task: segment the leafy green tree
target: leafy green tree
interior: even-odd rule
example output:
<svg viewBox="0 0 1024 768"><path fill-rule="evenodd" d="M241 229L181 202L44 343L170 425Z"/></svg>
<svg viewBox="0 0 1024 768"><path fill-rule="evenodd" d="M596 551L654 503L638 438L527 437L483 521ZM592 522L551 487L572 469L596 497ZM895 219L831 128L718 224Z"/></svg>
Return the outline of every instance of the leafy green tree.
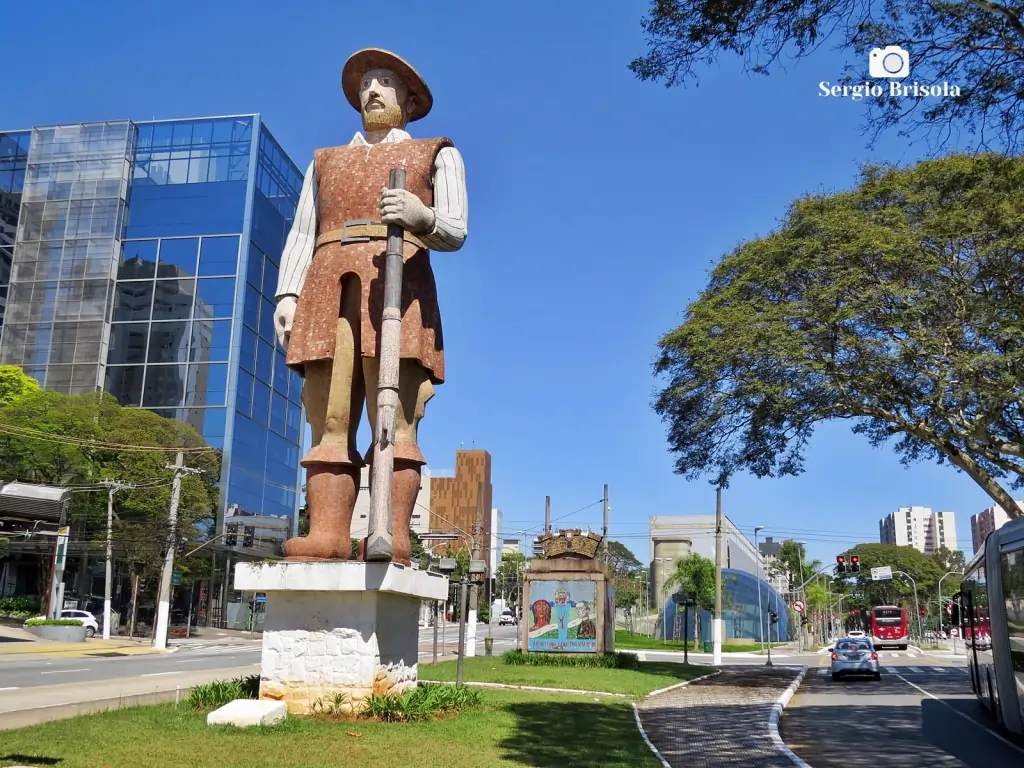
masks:
<svg viewBox="0 0 1024 768"><path fill-rule="evenodd" d="M0 405L6 405L30 393L38 392L40 388L36 380L26 375L20 367L9 365L0 365Z"/></svg>
<svg viewBox="0 0 1024 768"><path fill-rule="evenodd" d="M951 550L942 546L939 550L932 554L932 557L944 572L963 571L966 563L965 557L963 552L958 550Z"/></svg>
<svg viewBox="0 0 1024 768"><path fill-rule="evenodd" d="M691 553L677 561L675 571L663 582L666 596L677 590L685 591L691 596L695 610L694 630L696 639L702 635L699 628L701 610L713 611L715 606L715 565L713 561L695 552Z"/></svg>
<svg viewBox="0 0 1024 768"><path fill-rule="evenodd" d="M636 557L629 548L620 542L608 540L607 554L601 554L601 559L611 566L613 571L613 583L616 591L615 595L616 607L626 609L633 608L639 601L640 593L634 574L642 568L642 564Z"/></svg>
<svg viewBox="0 0 1024 768"><path fill-rule="evenodd" d="M726 483L731 475L744 469L759 477L799 474L803 469L803 453L818 423L846 419L876 447L895 439L894 447L904 464L925 459L951 464L966 474L1013 517L1021 514L1007 488L1024 485L1024 426L1018 412L1024 389L1024 290L1021 286L1020 242L1024 232L1024 158L950 156L904 170L865 167L859 187L849 192L804 198L794 203L781 227L772 234L740 246L713 269L710 284L688 309L684 323L661 339L655 371L666 380L654 407L666 422L677 471L690 478L709 475L714 483Z"/></svg>
<svg viewBox="0 0 1024 768"><path fill-rule="evenodd" d="M766 74L785 67L779 59L802 59L828 43L857 61L834 79L836 83L861 84L869 80L884 83L881 97L865 96L870 107L867 125L873 141L885 129L899 125L902 133L920 133L934 140L939 149L951 138L969 138L980 148L1004 147L1013 151L1019 146L1024 120L1024 27L1021 4L975 0L930 4L898 0L882 4L861 0L821 3L804 0L782 4L759 0L739 4L725 0L652 0L650 11L641 23L647 38L647 55L634 60L629 67L640 79L677 85L697 77L704 66L714 64L722 54L737 54L748 73ZM947 82L961 87L959 97L938 99L893 98L887 82L870 77L868 51L883 44L899 44L909 51L913 79L924 84Z"/></svg>
<svg viewBox="0 0 1024 768"><path fill-rule="evenodd" d="M903 605L912 616L914 608L914 584L895 572L900 571L909 575L916 585L918 599L921 609L925 608L929 596L936 593L938 581L945 573L935 559L911 547L885 544L860 544L845 553L848 561L850 555L859 555L861 571L843 580L853 585L866 607L885 604ZM872 581L871 568L890 566L894 572L892 580ZM942 583L950 595L956 590L947 588L954 576Z"/></svg>

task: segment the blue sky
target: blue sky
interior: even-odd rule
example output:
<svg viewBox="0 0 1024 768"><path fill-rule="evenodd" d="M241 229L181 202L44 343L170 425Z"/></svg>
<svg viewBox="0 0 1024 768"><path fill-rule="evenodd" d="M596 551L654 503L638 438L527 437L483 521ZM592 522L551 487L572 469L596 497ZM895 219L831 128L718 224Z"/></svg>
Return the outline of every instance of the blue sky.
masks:
<svg viewBox="0 0 1024 768"><path fill-rule="evenodd" d="M863 103L817 97L817 81L838 79L846 57L827 50L768 77L745 75L732 57L703 72L699 88L674 89L635 80L626 64L645 50L640 24L647 2L521 2L513 6L438 0L430 3L218 2L145 3L109 0L100 4L69 4L56 16L51 5L20 3L6 10L5 60L21 64L5 76L0 128L124 118L147 119L259 112L292 158L304 169L315 148L348 142L360 122L339 92L340 68L349 54L365 45L394 49L421 71L436 97L432 115L410 127L416 136L449 135L465 156L470 200L469 237L462 252L434 256L445 330L447 377L421 426L421 444L432 468L451 468L459 446L485 448L493 455L494 503L504 511L505 531L540 528L547 494L556 518L600 500L604 483L610 484L613 534L646 561L648 516L714 512L714 488L674 476L661 422L649 407L656 386L650 367L658 338L681 321L682 312L704 285L710 264L742 241L768 233L796 195L849 188L864 160L913 161L922 151L893 133L870 153L860 132ZM922 464L905 470L889 450L875 450L839 423L818 432L802 477L775 480L738 477L724 495L724 510L748 535L758 523L777 538L803 538L811 556L826 560L858 541L877 541L877 519L899 506L915 504L956 511L960 547L970 548L969 516L992 504L972 481L948 468ZM600 529L601 506L597 504L563 521Z"/></svg>

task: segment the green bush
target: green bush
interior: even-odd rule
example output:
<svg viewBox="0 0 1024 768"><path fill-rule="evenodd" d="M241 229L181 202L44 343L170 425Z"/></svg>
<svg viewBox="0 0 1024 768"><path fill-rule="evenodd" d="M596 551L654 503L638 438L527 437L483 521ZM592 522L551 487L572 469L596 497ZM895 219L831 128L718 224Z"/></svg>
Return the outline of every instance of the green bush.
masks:
<svg viewBox="0 0 1024 768"><path fill-rule="evenodd" d="M479 706L481 699L479 691L463 686L441 685L421 685L406 694L373 695L369 700L367 707L359 713L361 717L377 719L387 722L416 722L428 720L435 716L460 712L466 709Z"/></svg>
<svg viewBox="0 0 1024 768"><path fill-rule="evenodd" d="M236 699L258 699L260 679L258 674L231 680L222 680L194 686L189 693L187 704L195 709L215 709L225 705Z"/></svg>
<svg viewBox="0 0 1024 768"><path fill-rule="evenodd" d="M27 621L26 625L31 627L40 626L81 626L83 622L79 619L58 619L32 618Z"/></svg>
<svg viewBox="0 0 1024 768"><path fill-rule="evenodd" d="M490 607L484 606L479 609L478 614L478 620L480 623L489 624L490 622Z"/></svg>
<svg viewBox="0 0 1024 768"><path fill-rule="evenodd" d="M582 668L595 668L635 670L639 668L639 659L636 654L619 652L602 654L567 654L525 653L520 650L511 650L502 655L503 662L508 665L519 666L558 666Z"/></svg>
<svg viewBox="0 0 1024 768"><path fill-rule="evenodd" d="M4 616L16 618L38 615L41 610L41 605L39 599L32 597L6 597L0 599L0 616Z"/></svg>

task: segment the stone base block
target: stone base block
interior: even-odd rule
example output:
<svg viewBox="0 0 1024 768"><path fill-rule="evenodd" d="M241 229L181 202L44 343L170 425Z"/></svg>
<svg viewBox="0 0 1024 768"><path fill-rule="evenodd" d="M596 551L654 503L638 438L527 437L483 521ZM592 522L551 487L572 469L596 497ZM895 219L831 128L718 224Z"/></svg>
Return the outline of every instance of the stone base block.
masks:
<svg viewBox="0 0 1024 768"><path fill-rule="evenodd" d="M292 714L359 711L371 696L405 692L416 687L420 605L423 600L447 593L447 579L439 580L437 575L389 564L287 562L264 566L249 564L236 570L235 588L264 591L266 596L261 667L260 700L283 702Z"/></svg>
<svg viewBox="0 0 1024 768"><path fill-rule="evenodd" d="M287 706L282 702L272 701L237 699L208 714L207 725L229 725L239 727L263 726L271 725L284 721L287 716Z"/></svg>

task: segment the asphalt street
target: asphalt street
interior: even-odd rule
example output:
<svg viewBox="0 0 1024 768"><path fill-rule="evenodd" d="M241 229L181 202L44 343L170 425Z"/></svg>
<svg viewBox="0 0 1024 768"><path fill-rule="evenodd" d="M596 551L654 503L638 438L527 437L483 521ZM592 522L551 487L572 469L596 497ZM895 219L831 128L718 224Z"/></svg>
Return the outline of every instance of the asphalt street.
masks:
<svg viewBox="0 0 1024 768"><path fill-rule="evenodd" d="M796 754L816 768L884 765L888 768L917 768L924 765L939 768L1020 768L1024 763L1024 751L999 736L972 693L963 657L881 652L882 674L881 680L863 679L831 680L828 655L823 655L810 667L801 687L788 706L780 723L781 737Z"/></svg>
<svg viewBox="0 0 1024 768"><path fill-rule="evenodd" d="M260 644L256 642L246 645L235 642L183 645L174 653L163 655L141 655L106 658L93 656L85 658L28 658L22 655L0 661L0 692L40 686L69 683L81 683L139 677L161 677L201 670L227 669L260 664ZM438 658L453 658L457 650L458 624L439 626ZM491 630L494 641L494 653L498 654L515 647L517 628L492 626ZM419 659L421 663L432 659L433 628L421 628L419 634ZM484 655L483 639L488 636L488 626L480 623L477 627L477 655Z"/></svg>

